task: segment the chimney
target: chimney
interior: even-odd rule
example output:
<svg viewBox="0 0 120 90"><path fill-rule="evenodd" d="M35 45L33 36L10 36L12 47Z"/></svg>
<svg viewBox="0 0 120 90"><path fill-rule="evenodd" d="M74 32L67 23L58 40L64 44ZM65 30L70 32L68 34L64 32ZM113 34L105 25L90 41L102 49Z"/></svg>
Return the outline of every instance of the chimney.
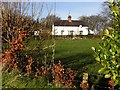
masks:
<svg viewBox="0 0 120 90"><path fill-rule="evenodd" d="M68 18L68 22L72 22L71 19L72 18L69 14Z"/></svg>

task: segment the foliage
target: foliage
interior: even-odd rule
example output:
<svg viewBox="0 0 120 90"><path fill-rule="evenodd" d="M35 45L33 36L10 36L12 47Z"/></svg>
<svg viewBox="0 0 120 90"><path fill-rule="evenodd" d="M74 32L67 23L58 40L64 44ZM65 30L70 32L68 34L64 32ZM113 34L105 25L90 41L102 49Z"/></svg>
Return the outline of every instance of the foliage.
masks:
<svg viewBox="0 0 120 90"><path fill-rule="evenodd" d="M43 88L48 86L49 87L48 79L51 79L51 75L52 76L52 80L55 85L58 84L63 84L63 87L74 87L73 83L76 75L70 68L65 69L59 60L58 64L54 64L54 63L55 43L51 45L45 45L44 41L46 38L45 38L47 35L47 40L49 38L50 34L50 32L45 31L38 29L41 28L41 26L38 18L35 22L33 19L34 17L25 16L25 14L24 13L28 11L26 10L26 11L21 13L22 10L24 11L24 9L22 9L21 8L21 3L14 3L10 2L12 3L7 3L6 6L3 2L3 6L5 5L4 9L2 9L2 15L3 21L2 26L3 34L5 34L1 37L8 43L8 48L4 51L2 56L3 56L2 60L3 66L2 75L3 73L3 85L2 83L3 88ZM32 31L36 31L34 30L38 30L40 31L40 35L36 36L35 39L38 40L34 47L31 44L32 48L32 49L24 45L27 42L29 42L29 38L30 40L32 36L30 34ZM45 25L48 26L51 24L51 20L49 21L49 18L54 18L58 20L61 18L54 16L49 16L45 19L48 19L49 22ZM25 5L25 8L29 7L29 3ZM28 35L24 33L29 33L29 37L28 36L27 40L25 39ZM51 57L51 60L49 57L48 53L50 53ZM49 51L52 47L52 53L51 53ZM50 61L48 64L48 57ZM7 7L8 5L8 9ZM15 14L14 12L15 10ZM12 35L12 39L11 37Z"/></svg>
<svg viewBox="0 0 120 90"><path fill-rule="evenodd" d="M31 25L32 21L31 19L28 19L28 17L26 17L20 13L21 9L20 11L19 5L21 5L21 3L16 3L12 2L14 3L5 2L7 3L3 2L1 3L2 9L1 8L2 18L2 34L6 39L10 41L17 38L17 34L16 29L23 27L21 28L25 27L27 32L29 28L30 29L30 27L28 28L29 27L26 26Z"/></svg>
<svg viewBox="0 0 120 90"><path fill-rule="evenodd" d="M3 71L10 72L14 69L18 69L17 70L25 73L29 75L31 75L31 74L35 76L36 77L44 76L48 74L48 70L46 66L42 66L41 63L34 59L33 58L32 56L25 53L24 52L24 51L27 47L26 48L24 44L23 46L23 39L28 36L28 34L24 34L23 31L18 30L18 38L14 40L10 41L12 42L8 42L9 44L9 48L5 50L5 51L2 55L3 58L2 59Z"/></svg>
<svg viewBox="0 0 120 90"><path fill-rule="evenodd" d="M103 67L99 70L99 73L105 74L105 78L111 78L112 82L112 84L116 85L120 85L120 40L119 42L120 38L120 1L118 0L111 0L111 2L107 2L107 4L112 12L111 15L111 17L113 20L112 26L107 28L108 29L104 30L104 35L103 35L101 43L99 45L99 49L95 49L93 46L92 48L95 52L95 57L98 62L100 62Z"/></svg>
<svg viewBox="0 0 120 90"><path fill-rule="evenodd" d="M42 61L44 55L41 55L41 53L43 54L45 53L42 53L43 46L45 45L46 39L50 38L50 31L46 31L42 30L42 27L39 20L40 16L39 16L42 12L41 13L42 8L41 3L37 6L34 8L33 8L35 4L28 2L24 2L24 0L21 0L21 2L1 2L0 4L2 16L2 34L3 44L6 44L7 48L9 48L9 50L5 48L4 49L4 45L2 46L4 50L3 49L3 53L5 50L8 55L9 52L9 56L11 53L11 58L13 55L13 58L17 59L18 67L24 69L27 63L26 59L31 58L31 57L36 55L39 58L32 58L34 63L32 64L32 68L35 62ZM23 47L24 47L25 43L29 42L32 36L35 40L37 37L38 42L36 44L33 48L29 48L29 46L26 46L26 48L22 48L22 46L20 47L20 43L22 43ZM15 41L19 42L18 37L19 39L18 30L22 30L22 34L29 34L29 37L27 39L23 39L23 42L18 43L16 44L11 44L9 43L13 42L17 43ZM30 4L32 4L31 11L31 12L35 12L30 16L28 16L29 11L27 10L30 8ZM36 30L40 32L38 36L34 36L33 34ZM18 49L16 48L23 49L21 50L16 50L12 51L12 49ZM34 18L35 16L37 19L36 21ZM36 8L38 8L36 12L35 9ZM23 64L23 68L22 65L19 64ZM37 11L38 13L38 14L36 13ZM19 47L17 46L18 44L19 46ZM8 57L7 55L6 57ZM11 47L12 46L14 47ZM46 51L47 53L47 50ZM26 62L23 62L24 61Z"/></svg>
<svg viewBox="0 0 120 90"><path fill-rule="evenodd" d="M3 69L4 68L8 67L7 68L7 71L11 71L13 68L17 68L17 65L18 63L15 59L18 52L24 48L25 48L25 47L22 42L23 42L23 38L24 38L29 35L25 34L23 34L23 31L18 30L18 38L10 42L8 42L9 44L9 48L7 49L6 50L2 56Z"/></svg>
<svg viewBox="0 0 120 90"><path fill-rule="evenodd" d="M74 85L73 86L74 79L76 75L70 68L68 68L65 70L61 64L61 61L59 61L57 62L59 63L54 65L52 70L53 82L54 84L55 82L56 86L61 87L61 85L65 85L67 87L73 87Z"/></svg>
<svg viewBox="0 0 120 90"><path fill-rule="evenodd" d="M73 86L74 79L76 74L69 68L65 69L63 68L60 61L59 60L58 64L56 64L52 67L52 71L50 74L51 69L49 72L49 75L44 74L47 72L45 71L43 71L43 74L40 70L42 69L39 69L39 72L37 72L37 76L30 73L27 73L19 71L16 69L14 69L10 72L8 72L2 71L3 78L2 79L2 88L62 88L60 87L68 88L72 87L73 89L74 84ZM50 81L51 75L53 79L53 83L51 82L48 83L49 79ZM39 76L40 75L42 76Z"/></svg>
<svg viewBox="0 0 120 90"><path fill-rule="evenodd" d="M3 79L2 77L2 88L43 88L47 85L47 81L46 77L43 76L38 78L34 78L34 79L30 77L34 77L29 75L28 75L24 73L22 73L18 71L15 69L13 70L9 73L3 72L2 73L3 77L2 75Z"/></svg>
<svg viewBox="0 0 120 90"><path fill-rule="evenodd" d="M2 64L3 62L3 71L2 69L3 75L3 88L18 88L20 87L25 88L30 87L34 88L38 87L42 88L46 86L47 81L43 79L46 77L48 79L51 77L49 76L53 76L54 80L54 83L57 84L60 82L61 85L62 83L64 87L64 85L67 87L73 87L73 83L75 75L73 71L69 68L66 69L66 71L63 71L61 74L61 69L63 70L65 69L62 66L60 60L59 63L54 65L54 61L51 61L50 66L48 65L50 64L42 64L36 60L30 55L27 54L23 52L27 47L23 45L23 38L24 38L29 35L25 34L23 34L23 31L18 30L18 38L9 42L9 48L5 50L5 53L3 53ZM51 49L50 48L52 47L53 48L53 52L51 53L54 53L54 44L51 46L43 48L45 50L47 48ZM51 68L52 70L53 73L51 73ZM19 83L23 83L19 85L18 85ZM45 57L44 61L46 59ZM54 58L51 59L54 60ZM8 82L6 81L7 79L8 81ZM40 86L35 86L38 85ZM54 57L53 55L52 57ZM44 84L45 82L45 86ZM63 73L64 72L66 73ZM39 85L40 84L42 85Z"/></svg>

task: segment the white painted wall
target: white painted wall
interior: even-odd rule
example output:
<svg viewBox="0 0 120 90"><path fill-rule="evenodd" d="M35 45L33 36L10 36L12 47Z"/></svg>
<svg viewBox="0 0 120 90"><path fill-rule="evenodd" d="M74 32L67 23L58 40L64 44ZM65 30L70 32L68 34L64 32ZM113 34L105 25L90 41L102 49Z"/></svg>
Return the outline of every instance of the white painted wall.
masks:
<svg viewBox="0 0 120 90"><path fill-rule="evenodd" d="M89 30L89 33L95 35L95 32L91 30Z"/></svg>
<svg viewBox="0 0 120 90"><path fill-rule="evenodd" d="M83 32L82 35L88 35L88 27L83 27L79 30Z"/></svg>
<svg viewBox="0 0 120 90"><path fill-rule="evenodd" d="M54 26L53 24L52 29L52 35L71 35L71 33L69 32L73 31L73 35L80 35L81 32L81 35L88 35L88 27L83 27L80 25L79 27L75 26Z"/></svg>

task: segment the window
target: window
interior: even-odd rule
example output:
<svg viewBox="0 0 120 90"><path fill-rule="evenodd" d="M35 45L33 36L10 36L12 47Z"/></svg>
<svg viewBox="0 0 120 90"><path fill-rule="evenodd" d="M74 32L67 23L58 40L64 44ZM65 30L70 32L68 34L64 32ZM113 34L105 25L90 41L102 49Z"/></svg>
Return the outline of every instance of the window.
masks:
<svg viewBox="0 0 120 90"><path fill-rule="evenodd" d="M84 34L83 33L83 31L80 31L80 35Z"/></svg>
<svg viewBox="0 0 120 90"><path fill-rule="evenodd" d="M64 31L65 30L61 30L61 35L63 35Z"/></svg>
<svg viewBox="0 0 120 90"><path fill-rule="evenodd" d="M74 33L73 29L71 32L70 30L70 35L73 35L73 31Z"/></svg>

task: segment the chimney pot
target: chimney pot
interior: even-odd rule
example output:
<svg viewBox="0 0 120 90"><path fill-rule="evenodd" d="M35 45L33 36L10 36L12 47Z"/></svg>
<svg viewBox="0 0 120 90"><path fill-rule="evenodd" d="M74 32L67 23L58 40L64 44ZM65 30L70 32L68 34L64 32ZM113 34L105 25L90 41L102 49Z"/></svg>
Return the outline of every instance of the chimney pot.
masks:
<svg viewBox="0 0 120 90"><path fill-rule="evenodd" d="M68 18L68 22L72 22L71 18L72 18L69 14Z"/></svg>

